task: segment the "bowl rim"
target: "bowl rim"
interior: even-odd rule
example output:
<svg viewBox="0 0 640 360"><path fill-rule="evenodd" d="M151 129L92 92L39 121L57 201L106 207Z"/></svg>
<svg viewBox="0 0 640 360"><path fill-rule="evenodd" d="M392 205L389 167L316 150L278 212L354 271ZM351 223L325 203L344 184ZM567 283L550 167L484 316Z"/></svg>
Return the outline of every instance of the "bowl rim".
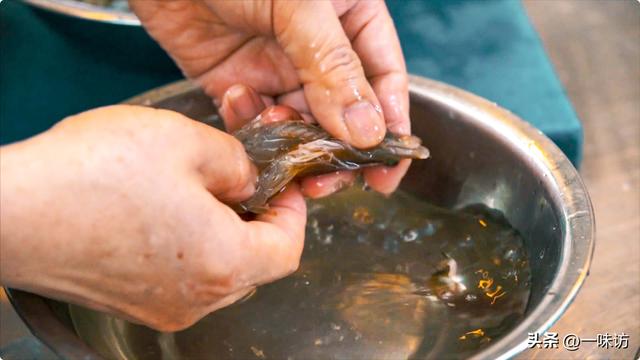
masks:
<svg viewBox="0 0 640 360"><path fill-rule="evenodd" d="M133 12L117 10L76 0L22 0L26 3L32 6L60 14L85 20L112 24L116 25L135 26L141 26L141 22Z"/></svg>
<svg viewBox="0 0 640 360"><path fill-rule="evenodd" d="M421 96L465 114L480 127L498 135L522 156L539 175L544 187L555 189L550 194L556 209L560 210L559 219L561 228L565 230L562 239L562 251L556 275L540 301L515 328L486 348L474 355L471 359L509 359L528 348L528 334L533 333L543 334L557 321L573 301L588 276L595 245L595 216L587 190L576 169L560 149L540 131L510 112L487 100L453 86L411 74L409 88L412 96ZM78 347L73 352L70 346L55 348L52 344L60 339L59 331L71 332L59 325L55 331L44 331L41 325L60 321L44 309L49 307L43 297L14 289L7 289L10 300L19 315L34 334L62 357L74 359L83 353L83 358L100 358L73 333L75 337L63 336L68 341L75 340ZM181 80L146 92L122 102L128 104L149 105L182 93L197 89L197 85L188 80Z"/></svg>

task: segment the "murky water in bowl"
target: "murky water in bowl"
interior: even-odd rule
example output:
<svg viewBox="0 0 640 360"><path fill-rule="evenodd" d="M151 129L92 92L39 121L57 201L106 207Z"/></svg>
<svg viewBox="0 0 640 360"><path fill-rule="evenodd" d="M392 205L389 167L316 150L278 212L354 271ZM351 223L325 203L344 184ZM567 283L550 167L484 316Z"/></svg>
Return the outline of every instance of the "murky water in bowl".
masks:
<svg viewBox="0 0 640 360"><path fill-rule="evenodd" d="M189 329L175 333L161 333L73 305L70 310L77 331L85 341L109 358L148 359L391 359L464 358L487 346L509 330L523 317L530 291L530 270L522 239L498 213L481 206L467 208L456 212L435 207L399 190L388 198L354 187L328 198L310 202L305 248L300 269L290 277L262 287L249 299L211 314Z"/></svg>

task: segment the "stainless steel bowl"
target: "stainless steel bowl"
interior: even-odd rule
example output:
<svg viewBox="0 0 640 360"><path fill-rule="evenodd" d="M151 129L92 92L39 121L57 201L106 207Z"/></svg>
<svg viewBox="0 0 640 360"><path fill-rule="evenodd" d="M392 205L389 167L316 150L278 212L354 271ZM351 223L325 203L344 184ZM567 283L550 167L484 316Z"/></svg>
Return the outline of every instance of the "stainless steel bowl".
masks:
<svg viewBox="0 0 640 360"><path fill-rule="evenodd" d="M575 297L587 277L594 246L594 216L588 194L576 170L558 148L539 131L497 105L454 87L419 77L412 77L410 89L413 130L431 150L432 157L430 161L415 162L401 187L440 206L455 208L478 203L500 210L525 239L532 271L532 286L526 318L508 333L474 356L479 359L502 359L512 357L527 348L528 333L545 331L561 316ZM21 291L9 290L12 303L34 334L65 358L98 358L97 354L80 340L73 330L66 305ZM218 122L211 100L189 82L179 82L146 93L127 102L180 111L192 118L212 124Z"/></svg>

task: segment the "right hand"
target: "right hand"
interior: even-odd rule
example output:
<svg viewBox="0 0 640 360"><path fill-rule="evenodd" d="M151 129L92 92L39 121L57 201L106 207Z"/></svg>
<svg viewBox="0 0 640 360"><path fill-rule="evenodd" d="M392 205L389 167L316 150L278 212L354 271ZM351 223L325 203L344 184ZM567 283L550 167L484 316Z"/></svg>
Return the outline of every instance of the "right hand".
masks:
<svg viewBox="0 0 640 360"><path fill-rule="evenodd" d="M235 0L229 1L207 0L129 0L131 7L149 33L171 56L186 75L199 83L207 94L217 100L219 104L234 103L233 112L222 112L228 129L236 129L259 113L265 105L280 104L293 107L308 120L315 120L332 135L358 148L377 146L388 130L398 134L410 134L408 79L402 52L392 19L383 0L344 0L320 1L298 0ZM394 192L411 162L405 159L394 167L374 167L363 170L365 180L375 190L385 193ZM312 197L324 196L356 178L354 173L344 171L336 175L325 175L303 180L302 187L305 194ZM241 90L230 88L237 84L249 85L258 93L251 97Z"/></svg>
<svg viewBox="0 0 640 360"><path fill-rule="evenodd" d="M28 140L1 148L1 242L0 281L5 285L105 311L162 331L173 331L185 328L212 311L232 303L256 286L281 278L297 269L303 245L306 208L301 193L294 184L270 202L271 211L245 222L225 204L247 199L253 192L256 173L241 144L232 136L170 111L122 105L93 110L65 119L49 131Z"/></svg>

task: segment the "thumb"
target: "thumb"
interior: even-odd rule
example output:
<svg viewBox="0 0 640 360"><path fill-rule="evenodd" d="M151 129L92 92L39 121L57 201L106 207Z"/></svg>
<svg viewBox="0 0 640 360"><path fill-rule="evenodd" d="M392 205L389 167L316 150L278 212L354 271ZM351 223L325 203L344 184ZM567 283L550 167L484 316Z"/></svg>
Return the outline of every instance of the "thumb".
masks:
<svg viewBox="0 0 640 360"><path fill-rule="evenodd" d="M273 0L273 29L278 41L293 64L304 87L305 97L313 115L323 127L334 136L360 148L376 146L384 137L386 129L380 105L365 75L360 59L352 48L331 2L325 1L285 1Z"/></svg>

